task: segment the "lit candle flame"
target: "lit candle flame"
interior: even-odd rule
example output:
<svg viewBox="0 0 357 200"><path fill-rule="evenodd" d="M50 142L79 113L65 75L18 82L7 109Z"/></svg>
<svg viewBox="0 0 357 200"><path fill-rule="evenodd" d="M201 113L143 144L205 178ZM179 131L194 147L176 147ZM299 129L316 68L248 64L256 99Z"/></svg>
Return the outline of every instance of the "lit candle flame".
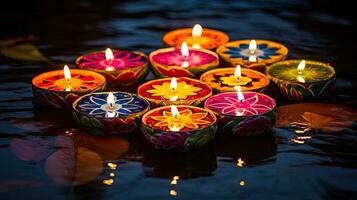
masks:
<svg viewBox="0 0 357 200"><path fill-rule="evenodd" d="M112 50L109 48L107 48L105 52L105 56L107 61L113 61L114 60L114 56Z"/></svg>
<svg viewBox="0 0 357 200"><path fill-rule="evenodd" d="M172 91L176 91L177 87L177 79L174 77L171 79L170 88Z"/></svg>
<svg viewBox="0 0 357 200"><path fill-rule="evenodd" d="M249 46L249 50L251 54L255 54L255 51L257 47L256 41L255 40L251 40Z"/></svg>
<svg viewBox="0 0 357 200"><path fill-rule="evenodd" d="M192 30L192 36L195 37L201 37L203 30L202 26L199 24L195 24Z"/></svg>
<svg viewBox="0 0 357 200"><path fill-rule="evenodd" d="M70 83L71 81L71 75L69 67L66 65L64 67L64 76L67 83L67 86L65 90L67 91L71 91Z"/></svg>
<svg viewBox="0 0 357 200"><path fill-rule="evenodd" d="M112 110L115 104L116 99L113 93L111 92L110 92L107 97L107 103Z"/></svg>
<svg viewBox="0 0 357 200"><path fill-rule="evenodd" d="M237 92L237 99L238 99L240 103L242 103L244 99L245 99L243 94L241 90L241 86L236 86L235 88Z"/></svg>
<svg viewBox="0 0 357 200"><path fill-rule="evenodd" d="M186 42L183 42L181 46L181 51L182 57L186 60L187 60L189 55L189 51L188 46Z"/></svg>
<svg viewBox="0 0 357 200"><path fill-rule="evenodd" d="M175 117L175 119L179 117L179 112L176 106L175 105L171 105L171 112L174 119Z"/></svg>
<svg viewBox="0 0 357 200"><path fill-rule="evenodd" d="M235 70L234 76L239 80L240 80L241 76L241 66L239 65L238 64Z"/></svg>
<svg viewBox="0 0 357 200"><path fill-rule="evenodd" d="M304 70L306 64L305 60L302 60L299 64L297 68L299 76L300 75L301 75L303 70Z"/></svg>

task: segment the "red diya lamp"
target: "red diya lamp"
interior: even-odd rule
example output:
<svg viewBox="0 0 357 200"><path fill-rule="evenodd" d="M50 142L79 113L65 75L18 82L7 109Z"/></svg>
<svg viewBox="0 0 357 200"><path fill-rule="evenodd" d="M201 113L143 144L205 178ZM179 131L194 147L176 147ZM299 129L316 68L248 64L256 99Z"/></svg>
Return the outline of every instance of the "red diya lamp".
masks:
<svg viewBox="0 0 357 200"><path fill-rule="evenodd" d="M154 73L159 77L187 77L196 78L206 71L215 68L219 66L219 59L216 53L203 49L198 49L188 48L187 43L183 41L181 48L166 48L157 50L151 53L149 57L152 67Z"/></svg>
<svg viewBox="0 0 357 200"><path fill-rule="evenodd" d="M142 115L149 110L149 102L142 98L130 93L120 92L99 92L82 96L73 103L73 114L80 127L89 131L89 133L97 135L108 135L130 133L136 129Z"/></svg>
<svg viewBox="0 0 357 200"><path fill-rule="evenodd" d="M230 66L243 65L241 66L252 68L260 71L264 71L267 66L273 63L283 60L287 57L288 53L288 49L283 45L279 43L271 41L265 40L239 40L227 43L219 47L216 51L222 60L224 65Z"/></svg>
<svg viewBox="0 0 357 200"><path fill-rule="evenodd" d="M124 50L113 50L107 48L105 52L103 51L94 52L86 55L81 56L76 59L76 63L79 67L79 68L91 70L100 73L104 75L106 79L108 84L125 86L134 84L139 82L144 79L148 71L148 61L147 56L140 52L136 52Z"/></svg>
<svg viewBox="0 0 357 200"><path fill-rule="evenodd" d="M217 30L211 29L206 29L208 28L203 29L201 25L197 24L192 28L187 28L179 29L166 33L163 38L165 45L170 46L176 47L180 47L183 42L186 41L190 47L192 47L198 49L214 49L221 45L226 44L229 40L229 39L228 35L223 32Z"/></svg>
<svg viewBox="0 0 357 200"><path fill-rule="evenodd" d="M213 140L216 132L216 116L209 110L197 107L182 105L175 106L174 104L170 106L167 106L156 108L146 113L142 118L142 129L144 134L147 138L150 141L159 149L182 149L180 150L196 149L201 147Z"/></svg>
<svg viewBox="0 0 357 200"><path fill-rule="evenodd" d="M276 101L267 95L255 92L241 92L239 85L237 88L237 92L233 92L221 93L213 96L207 99L205 103L205 108L210 110L215 113L218 119L219 127L222 127L222 133L228 134L247 135L254 135L271 131L275 123L276 119Z"/></svg>
<svg viewBox="0 0 357 200"><path fill-rule="evenodd" d="M73 102L79 97L86 94L98 91L104 90L106 87L105 77L95 72L85 70L75 69L69 70L69 66L65 65L63 70L57 70L44 73L39 75L32 79L33 92L34 98L35 103L45 106L56 108L70 108Z"/></svg>
<svg viewBox="0 0 357 200"><path fill-rule="evenodd" d="M146 99L151 103L152 107L156 107L161 106L174 104L177 105L189 105L198 106L209 97L212 95L212 90L210 86L205 83L201 81L185 77L180 77L176 78L174 77L172 78L166 78L154 80L148 82L141 85L138 89L138 95Z"/></svg>
<svg viewBox="0 0 357 200"><path fill-rule="evenodd" d="M245 68L241 68L238 64L236 68L220 68L212 70L206 72L201 76L200 80L208 84L214 91L218 93L225 92L232 92L236 91L236 86L240 86L243 91L248 91L265 92L268 86L270 81L268 77L262 73L255 70Z"/></svg>

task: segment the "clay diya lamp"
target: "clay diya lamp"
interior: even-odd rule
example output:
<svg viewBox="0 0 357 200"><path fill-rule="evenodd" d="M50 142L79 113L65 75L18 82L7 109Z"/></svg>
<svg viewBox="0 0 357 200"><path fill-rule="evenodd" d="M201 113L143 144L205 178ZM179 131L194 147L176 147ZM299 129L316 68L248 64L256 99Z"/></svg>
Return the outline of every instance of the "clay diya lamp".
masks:
<svg viewBox="0 0 357 200"><path fill-rule="evenodd" d="M85 70L73 69L69 70L69 67L66 65L63 70L58 70L46 72L39 75L32 79L34 102L39 105L55 108L70 108L75 100L79 97L86 94L98 91L102 91L106 88L106 84L104 76L95 72Z"/></svg>
<svg viewBox="0 0 357 200"><path fill-rule="evenodd" d="M275 123L276 119L276 101L267 95L255 92L243 92L239 91L235 92L222 93L215 95L207 99L205 103L205 108L210 110L215 113L218 119L219 126L223 134L244 135L255 135L264 133L271 132Z"/></svg>
<svg viewBox="0 0 357 200"><path fill-rule="evenodd" d="M203 29L201 25L197 24L192 28L185 28L174 30L165 34L163 38L164 44L168 46L176 47L180 47L183 42L186 41L189 46L198 49L216 49L217 47L226 43L230 40L229 39L228 35L223 32L217 30L211 29L206 29L208 28Z"/></svg>
<svg viewBox="0 0 357 200"><path fill-rule="evenodd" d="M266 92L270 81L268 77L264 74L255 70L245 68L241 68L238 64L236 68L220 68L212 70L206 72L201 76L200 80L206 83L217 93L228 92L232 92L236 91L236 87L241 86L242 91L247 91Z"/></svg>
<svg viewBox="0 0 357 200"><path fill-rule="evenodd" d="M204 146L208 143L213 140L216 132L216 116L209 110L197 107L182 105L175 106L174 104L170 106L167 106L156 108L146 113L142 118L142 130L147 139L153 143L157 149L176 149L185 150L196 149Z"/></svg>
<svg viewBox="0 0 357 200"><path fill-rule="evenodd" d="M267 66L273 63L283 60L287 57L288 53L288 49L283 45L279 43L271 41L265 40L240 40L236 41L233 41L219 47L216 51L218 55L219 55L223 62L222 64L226 66L235 66L239 64L244 67L255 69L263 72Z"/></svg>
<svg viewBox="0 0 357 200"><path fill-rule="evenodd" d="M106 51L100 51L81 56L76 59L76 63L79 67L79 68L91 70L100 73L104 75L106 79L108 84L113 85L125 86L132 85L136 84L144 79L148 71L148 61L147 56L140 52L129 51L125 50L112 50L107 47Z"/></svg>
<svg viewBox="0 0 357 200"><path fill-rule="evenodd" d="M89 133L97 135L103 135L124 134L133 132L136 128L142 115L149 110L149 102L142 98L130 93L118 92L102 92L98 93L94 93L83 96L75 101L73 104L73 114L80 127L86 129Z"/></svg>
<svg viewBox="0 0 357 200"><path fill-rule="evenodd" d="M212 90L210 86L205 83L201 81L189 78L184 77L180 77L176 78L175 77L171 78L166 78L154 80L148 82L141 85L138 89L138 95L146 99L151 103L152 107L164 106L173 104L178 105L187 105L198 106L202 104L202 102L212 95Z"/></svg>
<svg viewBox="0 0 357 200"><path fill-rule="evenodd" d="M160 49L151 53L149 57L152 67L153 71L157 77L186 77L197 78L203 73L208 70L215 68L219 66L219 59L216 53L203 49L197 49L189 48L185 42L182 45L181 49L173 47L169 48Z"/></svg>
<svg viewBox="0 0 357 200"><path fill-rule="evenodd" d="M288 60L273 64L267 69L266 74L275 85L277 89L281 96L287 99L296 101L309 100L315 100L323 98L329 97L333 92L335 88L335 72L334 68L327 64L321 62L309 60Z"/></svg>

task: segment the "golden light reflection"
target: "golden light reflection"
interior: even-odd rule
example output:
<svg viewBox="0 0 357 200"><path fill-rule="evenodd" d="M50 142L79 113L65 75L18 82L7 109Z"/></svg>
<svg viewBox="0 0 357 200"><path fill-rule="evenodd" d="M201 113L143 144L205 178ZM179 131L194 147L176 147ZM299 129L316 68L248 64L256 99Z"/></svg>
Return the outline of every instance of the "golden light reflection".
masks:
<svg viewBox="0 0 357 200"><path fill-rule="evenodd" d="M245 165L245 161L243 161L240 157L237 161L237 166L239 167L243 167Z"/></svg>
<svg viewBox="0 0 357 200"><path fill-rule="evenodd" d="M113 163L108 162L110 163L106 164L108 165L110 169L115 170L117 168L117 164Z"/></svg>
<svg viewBox="0 0 357 200"><path fill-rule="evenodd" d="M109 175L110 177L114 177L115 175L115 173L111 172Z"/></svg>
<svg viewBox="0 0 357 200"><path fill-rule="evenodd" d="M170 195L173 196L177 196L177 194L176 190L172 190L174 189L170 190Z"/></svg>
<svg viewBox="0 0 357 200"><path fill-rule="evenodd" d="M108 185L113 185L114 184L114 180L112 179L105 179L107 180L103 180L103 184Z"/></svg>
<svg viewBox="0 0 357 200"><path fill-rule="evenodd" d="M240 184L239 182L240 186L245 186L245 181L241 180L243 181L240 181Z"/></svg>

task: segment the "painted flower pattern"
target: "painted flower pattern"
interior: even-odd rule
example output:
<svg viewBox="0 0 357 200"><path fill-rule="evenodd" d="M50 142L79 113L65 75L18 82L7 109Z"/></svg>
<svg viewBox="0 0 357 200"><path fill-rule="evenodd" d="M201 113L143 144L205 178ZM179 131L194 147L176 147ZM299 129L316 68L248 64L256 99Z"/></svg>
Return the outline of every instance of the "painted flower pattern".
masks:
<svg viewBox="0 0 357 200"><path fill-rule="evenodd" d="M240 101L235 93L230 93L226 95L225 94L217 95L210 99L206 103L206 107L214 111L214 112L218 112L223 114L235 116L248 116L262 114L267 112L273 109L275 103L266 96L261 96L256 93L244 93L245 99Z"/></svg>
<svg viewBox="0 0 357 200"><path fill-rule="evenodd" d="M190 84L188 84L184 81L181 81L177 83L177 88L174 90L172 90L170 86L170 82L164 82L160 85L152 85L152 88L154 88L146 91L152 94L152 96L161 96L166 99L170 99L174 97L178 98L179 99L185 99L189 96L192 96L197 95L197 92L203 89Z"/></svg>
<svg viewBox="0 0 357 200"><path fill-rule="evenodd" d="M115 112L117 116L127 116L144 111L148 107L148 103L142 99L136 96L125 93L115 92L114 94L116 98L114 109L110 112ZM105 117L108 111L106 108L108 104L106 99L108 94L98 93L97 94L93 94L85 96L76 104L76 108L79 112L86 113L89 115L92 115Z"/></svg>
<svg viewBox="0 0 357 200"><path fill-rule="evenodd" d="M207 125L211 123L212 122L205 119L207 117L208 113L209 112L197 112L193 113L190 109L185 109L180 111L179 110L179 114L175 119L173 116L171 112L165 110L162 112L162 116L151 116L151 119L157 121L154 125L154 127L157 127L168 130L177 129L181 130L186 128L186 129L190 130L191 129L196 129L203 125Z"/></svg>
<svg viewBox="0 0 357 200"><path fill-rule="evenodd" d="M112 67L117 70L119 70L138 67L143 65L147 63L148 61L146 57L139 53L121 50L119 51L113 51L114 58L115 59L111 61L107 61L105 57L105 53L103 52L98 52L91 54L85 55L81 57L77 60L77 64L78 64L80 68L90 68L96 70L104 70L108 67Z"/></svg>
<svg viewBox="0 0 357 200"><path fill-rule="evenodd" d="M256 58L264 60L271 59L272 56L278 56L281 54L277 51L281 48L275 47L270 47L266 44L258 44L256 49L255 52ZM244 60L249 60L249 56L251 55L249 49L249 44L239 44L239 46L238 47L228 46L227 49L229 49L223 53L225 53L230 55L230 58L241 58Z"/></svg>

